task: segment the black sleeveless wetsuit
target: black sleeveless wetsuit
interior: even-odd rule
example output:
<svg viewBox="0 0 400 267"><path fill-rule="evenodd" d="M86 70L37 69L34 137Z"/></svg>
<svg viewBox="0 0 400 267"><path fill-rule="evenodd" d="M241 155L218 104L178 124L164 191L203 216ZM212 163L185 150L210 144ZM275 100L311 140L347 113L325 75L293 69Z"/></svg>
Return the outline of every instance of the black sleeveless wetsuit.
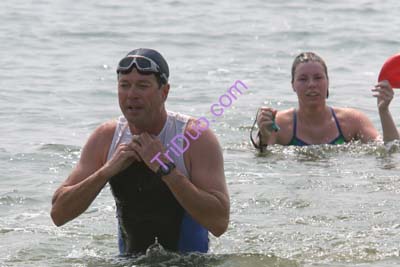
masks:
<svg viewBox="0 0 400 267"><path fill-rule="evenodd" d="M129 167L110 179L109 183L117 205L117 215L120 229L120 250L125 254L129 254L144 253L149 246L155 242L156 236L158 241L165 249L173 251L178 251L178 247L181 224L184 211L173 195L166 184L143 162L135 162Z"/></svg>

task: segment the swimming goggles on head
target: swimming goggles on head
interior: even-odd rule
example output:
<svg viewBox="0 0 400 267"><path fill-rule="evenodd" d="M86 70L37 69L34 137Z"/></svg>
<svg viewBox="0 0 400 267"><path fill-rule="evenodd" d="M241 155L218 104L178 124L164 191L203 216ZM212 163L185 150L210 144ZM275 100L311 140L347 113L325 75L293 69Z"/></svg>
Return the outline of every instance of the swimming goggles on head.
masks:
<svg viewBox="0 0 400 267"><path fill-rule="evenodd" d="M168 80L166 74L161 72L160 69L159 65L156 63L151 59L150 58L139 55L129 55L120 60L120 61L117 68L117 73L123 72L122 73L130 72L130 71L134 65L136 67L138 71L145 73L155 73L159 74L161 78L163 83L166 83Z"/></svg>

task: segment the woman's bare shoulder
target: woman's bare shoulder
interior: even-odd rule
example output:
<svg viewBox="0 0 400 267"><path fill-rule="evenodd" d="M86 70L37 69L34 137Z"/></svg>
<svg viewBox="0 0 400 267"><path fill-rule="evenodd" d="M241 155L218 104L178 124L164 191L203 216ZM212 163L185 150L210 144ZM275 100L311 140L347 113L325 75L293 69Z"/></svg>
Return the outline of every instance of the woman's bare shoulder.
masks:
<svg viewBox="0 0 400 267"><path fill-rule="evenodd" d="M294 108L278 111L276 118L276 121L280 128L280 129L281 130L276 133L276 143L278 144L285 145L289 143L292 137L293 127L293 117Z"/></svg>
<svg viewBox="0 0 400 267"><path fill-rule="evenodd" d="M294 108L289 108L291 109L282 110L278 111L276 115L276 119L279 124L279 122L284 123L291 122L293 117Z"/></svg>
<svg viewBox="0 0 400 267"><path fill-rule="evenodd" d="M360 119L364 119L366 116L363 112L359 110L354 108L342 107L333 107L333 109L336 115L339 120L344 121L350 122L359 121Z"/></svg>
<svg viewBox="0 0 400 267"><path fill-rule="evenodd" d="M371 139L375 138L377 134L376 130L367 115L361 111L357 109L353 108L334 108L335 113L338 120L343 133L347 140L364 138L360 135L366 136L365 132L367 131L369 136L371 136Z"/></svg>

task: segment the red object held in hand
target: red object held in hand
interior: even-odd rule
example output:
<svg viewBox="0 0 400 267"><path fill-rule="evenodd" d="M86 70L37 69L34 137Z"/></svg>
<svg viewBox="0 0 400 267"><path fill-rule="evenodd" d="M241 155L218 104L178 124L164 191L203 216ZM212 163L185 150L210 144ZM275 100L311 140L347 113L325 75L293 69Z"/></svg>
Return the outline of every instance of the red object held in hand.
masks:
<svg viewBox="0 0 400 267"><path fill-rule="evenodd" d="M400 53L394 55L387 59L381 69L378 79L379 82L384 80L388 80L390 84L393 88L400 88Z"/></svg>

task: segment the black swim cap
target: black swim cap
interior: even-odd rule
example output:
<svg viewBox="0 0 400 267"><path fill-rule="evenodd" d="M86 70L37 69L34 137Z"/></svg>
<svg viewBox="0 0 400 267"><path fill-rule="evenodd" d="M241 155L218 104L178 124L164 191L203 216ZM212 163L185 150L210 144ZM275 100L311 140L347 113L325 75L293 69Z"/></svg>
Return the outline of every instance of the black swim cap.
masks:
<svg viewBox="0 0 400 267"><path fill-rule="evenodd" d="M168 79L169 77L169 68L167 63L163 56L157 51L152 49L146 48L139 48L134 50L133 50L126 55L126 56L131 55L138 55L143 56L149 58L155 62L160 68L160 70L161 74L165 74Z"/></svg>

